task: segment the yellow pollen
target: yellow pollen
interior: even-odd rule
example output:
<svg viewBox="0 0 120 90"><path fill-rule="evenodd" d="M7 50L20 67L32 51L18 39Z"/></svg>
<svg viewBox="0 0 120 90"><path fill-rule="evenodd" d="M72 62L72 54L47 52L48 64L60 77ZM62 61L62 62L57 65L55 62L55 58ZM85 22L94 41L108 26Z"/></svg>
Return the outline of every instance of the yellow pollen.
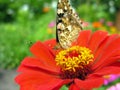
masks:
<svg viewBox="0 0 120 90"><path fill-rule="evenodd" d="M55 60L57 65L61 67L62 71L72 71L76 72L77 67L78 68L82 68L80 69L85 68L83 67L87 65L91 62L92 62L94 57L90 49L85 47L75 46L72 47L65 50L60 51L56 56Z"/></svg>

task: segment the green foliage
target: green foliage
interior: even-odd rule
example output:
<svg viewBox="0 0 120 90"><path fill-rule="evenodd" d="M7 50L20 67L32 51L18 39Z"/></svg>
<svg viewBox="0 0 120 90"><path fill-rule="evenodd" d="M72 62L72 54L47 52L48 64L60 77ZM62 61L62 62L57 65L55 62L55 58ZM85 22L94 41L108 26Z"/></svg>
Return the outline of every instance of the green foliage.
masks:
<svg viewBox="0 0 120 90"><path fill-rule="evenodd" d="M22 20L21 17L25 15L25 18L34 18L38 19L38 17L44 14L43 9L43 8L47 6L50 7L51 2L54 1L58 1L56 0L0 0L0 22L10 22L16 20ZM110 1L106 0L71 0L71 5L72 3L73 7L78 8L79 13L80 11L80 16L84 18L85 17L89 14L92 21L102 17L103 18L112 18L112 20L114 20L113 15L115 18L115 15L111 14L110 11L111 9L115 14L115 10L120 10L120 0L108 0Z"/></svg>
<svg viewBox="0 0 120 90"><path fill-rule="evenodd" d="M116 10L120 10L120 0L108 0L110 1L106 0L99 0L101 4L106 4L108 7L109 9L112 5Z"/></svg>
<svg viewBox="0 0 120 90"><path fill-rule="evenodd" d="M60 90L68 90L68 86L67 88L64 84L64 86L62 86Z"/></svg>
<svg viewBox="0 0 120 90"><path fill-rule="evenodd" d="M102 6L97 6L95 5L91 6L88 4L82 4L84 5L80 5L77 9L77 13L78 12L80 17L88 21L96 21L102 18L109 19L109 14L105 12L105 8ZM89 8L88 9L88 7L89 7Z"/></svg>
<svg viewBox="0 0 120 90"><path fill-rule="evenodd" d="M43 14L44 14L44 13L42 9L44 8L44 3L46 3L51 4L49 3L53 0L0 0L0 22L10 22L16 20L16 18L19 14L20 9L22 11L23 9L23 12L25 8L29 8L25 11L29 12L29 14L33 14L34 16L34 18Z"/></svg>
<svg viewBox="0 0 120 90"><path fill-rule="evenodd" d="M55 37L52 35L46 35L48 34L47 31L48 25L50 21L54 19L54 14L52 10L51 12L46 14L42 16L37 20L23 20L23 22L17 22L9 24L1 24L0 27L0 68L6 68L10 69L15 68L19 65L22 59L26 56L30 55L29 50L31 43L34 43L39 40L43 41L49 38Z"/></svg>

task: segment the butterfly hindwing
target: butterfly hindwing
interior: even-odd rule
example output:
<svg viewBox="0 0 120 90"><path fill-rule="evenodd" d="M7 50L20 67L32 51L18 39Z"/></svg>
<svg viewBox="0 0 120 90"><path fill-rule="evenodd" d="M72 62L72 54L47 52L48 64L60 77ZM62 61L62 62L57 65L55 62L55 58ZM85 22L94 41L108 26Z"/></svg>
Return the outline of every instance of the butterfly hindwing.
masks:
<svg viewBox="0 0 120 90"><path fill-rule="evenodd" d="M79 34L79 33L82 29L81 24L81 22L78 16L74 10L70 5L69 0L60 0L58 1L57 10L57 15L56 34L57 41L62 48L65 49L71 46L72 42L74 42L77 38Z"/></svg>

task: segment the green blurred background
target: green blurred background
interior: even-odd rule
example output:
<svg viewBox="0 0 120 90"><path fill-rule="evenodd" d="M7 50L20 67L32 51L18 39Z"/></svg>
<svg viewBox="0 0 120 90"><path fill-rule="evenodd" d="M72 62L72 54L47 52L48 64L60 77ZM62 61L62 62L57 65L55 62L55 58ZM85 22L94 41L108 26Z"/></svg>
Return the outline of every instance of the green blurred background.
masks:
<svg viewBox="0 0 120 90"><path fill-rule="evenodd" d="M25 57L31 55L29 49L32 44L39 40L44 41L51 38L55 38L56 9L57 1L59 0L0 0L0 74L2 69L3 70L2 72L6 71L6 73L2 76L9 74L8 70L10 70L11 74L15 74L12 76L12 80L14 79L14 75L16 75L14 69L16 70L20 63L23 59ZM99 30L107 31L111 34L118 33L120 32L120 0L71 0L71 3L73 7L74 7L81 19L84 23L84 30L89 29L94 31ZM2 81L1 83L1 87L7 82L11 83L11 81L7 78L4 79L7 81L2 84ZM105 89L110 86L104 86L100 88L99 89L100 90L105 90ZM115 83L120 82L120 78L118 80L111 84L109 85L113 85ZM14 87L14 83L12 87L11 84L7 88ZM64 86L63 85L62 90L66 90ZM13 89L9 89L10 90L15 90ZM8 77L10 76L6 76L4 77ZM8 89L4 89L4 90L8 90ZM99 90L98 89L94 89L97 90Z"/></svg>
<svg viewBox="0 0 120 90"><path fill-rule="evenodd" d="M24 57L30 55L29 50L29 46L30 48L31 44L39 40L43 41L51 38L55 38L55 26L56 14L56 10L57 0L0 0L0 68L3 69L12 69L16 68ZM94 31L97 30L107 30L111 33L119 33L120 27L120 0L71 0L72 5L75 9L82 20L82 21L87 22L88 26L87 24L84 29L90 29Z"/></svg>

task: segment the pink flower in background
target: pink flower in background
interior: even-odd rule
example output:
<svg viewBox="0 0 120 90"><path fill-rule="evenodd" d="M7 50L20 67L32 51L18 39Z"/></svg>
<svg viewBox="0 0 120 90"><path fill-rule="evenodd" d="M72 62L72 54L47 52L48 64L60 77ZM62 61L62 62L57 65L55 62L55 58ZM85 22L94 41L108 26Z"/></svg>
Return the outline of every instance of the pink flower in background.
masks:
<svg viewBox="0 0 120 90"><path fill-rule="evenodd" d="M83 27L87 27L89 24L89 22L83 22L82 25Z"/></svg>
<svg viewBox="0 0 120 90"><path fill-rule="evenodd" d="M118 84L114 85L107 89L108 90L120 90L120 83L116 83Z"/></svg>
<svg viewBox="0 0 120 90"><path fill-rule="evenodd" d="M53 28L55 26L55 22L53 21L51 21L48 26L49 28Z"/></svg>
<svg viewBox="0 0 120 90"><path fill-rule="evenodd" d="M114 81L119 78L120 78L120 75L116 75L113 74L105 76L106 79L104 81L104 85L108 85L109 83Z"/></svg>
<svg viewBox="0 0 120 90"><path fill-rule="evenodd" d="M102 18L98 21L101 22L102 24L106 21L104 20L106 19Z"/></svg>
<svg viewBox="0 0 120 90"><path fill-rule="evenodd" d="M109 21L105 24L107 24L107 26L113 26L113 22Z"/></svg>

